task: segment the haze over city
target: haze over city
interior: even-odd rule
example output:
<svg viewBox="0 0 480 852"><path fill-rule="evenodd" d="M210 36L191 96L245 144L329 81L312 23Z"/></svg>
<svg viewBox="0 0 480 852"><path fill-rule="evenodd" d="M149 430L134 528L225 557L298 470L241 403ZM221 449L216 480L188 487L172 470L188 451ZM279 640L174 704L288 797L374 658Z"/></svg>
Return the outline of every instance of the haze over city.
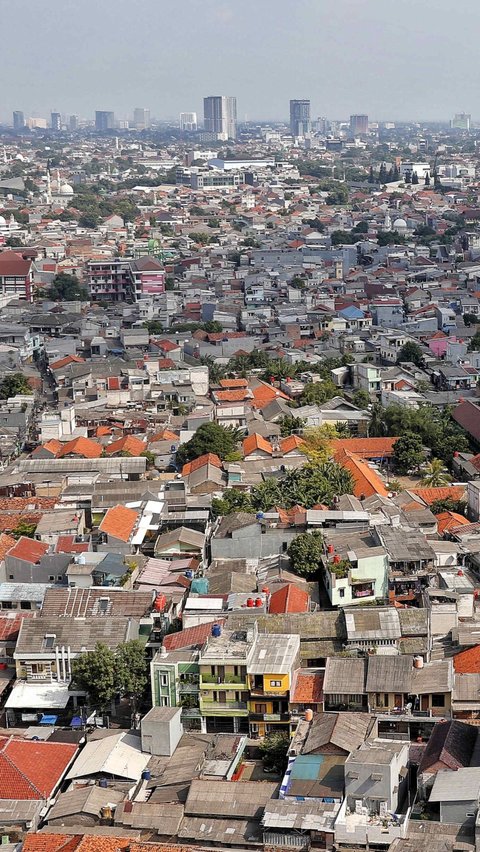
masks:
<svg viewBox="0 0 480 852"><path fill-rule="evenodd" d="M5 120L19 107L29 114L48 115L52 109L89 117L97 109L113 109L118 116L128 117L136 104L145 104L157 118L170 119L183 110L201 110L203 96L220 92L237 96L239 121L287 119L289 98L306 97L312 101L312 115L329 115L338 119L363 110L375 119L444 120L461 108L476 116L480 73L475 62L480 5L472 0L457 0L454 12L462 26L452 25L450 0L403 0L400 4L389 0L261 0L202 0L186 0L178 5L161 0L142 0L134 4L121 0L88 1L50 0L47 6L28 0L19 0L14 4L2 3L2 31L12 33L22 20L21 49L17 38L5 39L2 48L3 87L0 119Z"/></svg>

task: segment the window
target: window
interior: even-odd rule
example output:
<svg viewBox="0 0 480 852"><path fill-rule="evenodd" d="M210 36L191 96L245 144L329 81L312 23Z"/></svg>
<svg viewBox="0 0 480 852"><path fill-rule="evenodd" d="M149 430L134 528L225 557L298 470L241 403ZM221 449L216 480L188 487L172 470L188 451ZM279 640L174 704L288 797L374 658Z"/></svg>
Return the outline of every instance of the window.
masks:
<svg viewBox="0 0 480 852"><path fill-rule="evenodd" d="M55 643L56 635L54 634L46 634L44 638L44 645L45 649L53 649Z"/></svg>
<svg viewBox="0 0 480 852"><path fill-rule="evenodd" d="M160 676L160 685L164 687L167 687L168 685L168 675L164 673L163 672Z"/></svg>
<svg viewBox="0 0 480 852"><path fill-rule="evenodd" d="M9 574L9 580L14 580L14 576L13 574Z"/></svg>
<svg viewBox="0 0 480 852"><path fill-rule="evenodd" d="M255 704L255 713L258 714L265 714L267 711L267 705L265 704Z"/></svg>
<svg viewBox="0 0 480 852"><path fill-rule="evenodd" d="M343 598L345 595L345 590L344 588L340 588L339 591L339 597Z"/></svg>
<svg viewBox="0 0 480 852"><path fill-rule="evenodd" d="M432 707L444 707L444 698L443 694L433 694L432 697Z"/></svg>
<svg viewBox="0 0 480 852"><path fill-rule="evenodd" d="M56 581L55 580L55 577L52 575L49 576L49 581L52 582Z"/></svg>
<svg viewBox="0 0 480 852"><path fill-rule="evenodd" d="M282 685L281 681L277 680L271 680L270 683L270 687L272 687L277 688L282 686Z"/></svg>
<svg viewBox="0 0 480 852"><path fill-rule="evenodd" d="M30 602L26 601L22 601L20 605L20 608L23 610L30 610L31 608Z"/></svg>
<svg viewBox="0 0 480 852"><path fill-rule="evenodd" d="M109 598L107 597L103 597L99 599L98 605L98 609L99 613L105 614L107 612L109 603Z"/></svg>
<svg viewBox="0 0 480 852"><path fill-rule="evenodd" d="M169 697L165 696L162 696L160 699L160 706L162 706L166 707L170 706L170 701Z"/></svg>

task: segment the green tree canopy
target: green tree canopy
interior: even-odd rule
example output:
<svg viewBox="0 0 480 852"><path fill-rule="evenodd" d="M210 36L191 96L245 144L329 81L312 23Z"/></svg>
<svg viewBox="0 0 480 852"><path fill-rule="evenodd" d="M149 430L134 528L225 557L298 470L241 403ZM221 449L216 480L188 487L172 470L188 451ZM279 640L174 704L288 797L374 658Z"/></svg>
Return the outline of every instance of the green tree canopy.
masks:
<svg viewBox="0 0 480 852"><path fill-rule="evenodd" d="M0 382L0 399L8 399L17 395L31 395L32 391L26 377L21 372L16 372L5 376Z"/></svg>
<svg viewBox="0 0 480 852"><path fill-rule="evenodd" d="M213 422L209 422L200 426L193 437L179 448L176 455L177 463L182 465L207 453L213 453L217 455L223 460L228 455L235 450L240 437L235 430L221 426Z"/></svg>
<svg viewBox="0 0 480 852"><path fill-rule="evenodd" d="M72 678L76 686L87 693L92 706L102 710L106 710L116 694L115 654L106 644L98 642L94 650L83 653L72 662Z"/></svg>
<svg viewBox="0 0 480 852"><path fill-rule="evenodd" d="M363 389L358 389L353 392L352 398L352 402L358 407L362 409L366 409L371 402L369 393Z"/></svg>
<svg viewBox="0 0 480 852"><path fill-rule="evenodd" d="M406 362L411 362L418 366L422 364L424 355L420 346L416 343L412 341L407 341L401 348L398 353L397 359L397 363Z"/></svg>
<svg viewBox="0 0 480 852"><path fill-rule="evenodd" d="M455 451L468 452L470 447L465 431L453 420L450 409L441 410L431 405L425 405L418 409L408 409L398 405L392 405L384 408L380 405L373 405L369 430L370 436L400 436L408 432L412 432L420 437L423 445L431 450L433 457L442 459L447 465L451 464Z"/></svg>
<svg viewBox="0 0 480 852"><path fill-rule="evenodd" d="M322 534L318 529L311 532L300 533L289 545L287 552L290 558L293 570L300 575L307 577L314 575L319 571L321 558L323 554L323 538Z"/></svg>
<svg viewBox="0 0 480 852"><path fill-rule="evenodd" d="M284 415L279 421L280 428L282 437L287 437L293 434L299 434L303 429L305 425L305 419L291 415Z"/></svg>
<svg viewBox="0 0 480 852"><path fill-rule="evenodd" d="M290 744L290 736L285 732L280 731L269 733L262 741L259 746L262 756L264 767L269 770L276 770L278 774L283 775L288 765L288 759L287 755Z"/></svg>
<svg viewBox="0 0 480 852"><path fill-rule="evenodd" d="M52 299L56 301L88 301L88 292L86 288L81 286L77 276L62 272L56 275L50 287L49 294Z"/></svg>
<svg viewBox="0 0 480 852"><path fill-rule="evenodd" d="M119 646L115 656L115 677L116 689L120 695L127 698L131 704L132 712L136 712L138 706L145 692L148 682L148 668L145 647L140 640L131 640Z"/></svg>
<svg viewBox="0 0 480 852"><path fill-rule="evenodd" d="M416 433L408 432L398 438L394 445L393 456L393 460L398 473L407 474L411 471L418 469L425 459L425 451L423 447L421 438Z"/></svg>
<svg viewBox="0 0 480 852"><path fill-rule="evenodd" d="M301 405L309 405L313 404L320 405L326 402L336 396L341 396L342 394L341 390L335 385L332 379L328 378L320 382L308 382L305 386L299 399Z"/></svg>

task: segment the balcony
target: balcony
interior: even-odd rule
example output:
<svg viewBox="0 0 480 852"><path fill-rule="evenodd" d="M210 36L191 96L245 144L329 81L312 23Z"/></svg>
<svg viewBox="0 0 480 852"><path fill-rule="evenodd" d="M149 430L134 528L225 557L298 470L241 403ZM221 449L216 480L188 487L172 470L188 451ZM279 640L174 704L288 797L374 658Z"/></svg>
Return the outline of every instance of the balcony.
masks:
<svg viewBox="0 0 480 852"><path fill-rule="evenodd" d="M198 683L181 682L178 686L178 691L180 695L191 693L198 694L200 688Z"/></svg>
<svg viewBox="0 0 480 852"><path fill-rule="evenodd" d="M246 702L239 702L235 701L223 703L219 702L212 702L200 700L200 711L203 716L248 716L248 708Z"/></svg>
<svg viewBox="0 0 480 852"><path fill-rule="evenodd" d="M214 690L217 689L229 690L227 689L244 690L248 689L246 681L246 675L244 676L227 675L222 678L214 675L201 675L200 680L200 684L201 688Z"/></svg>
<svg viewBox="0 0 480 852"><path fill-rule="evenodd" d="M250 713L249 716L250 721L255 722L290 722L291 718L290 713L268 713L262 714L254 713Z"/></svg>
<svg viewBox="0 0 480 852"><path fill-rule="evenodd" d="M268 697L275 697L279 698L287 696L289 692L288 688L284 689L279 688L270 690L261 688L250 688L250 692L252 696L261 697L263 696Z"/></svg>

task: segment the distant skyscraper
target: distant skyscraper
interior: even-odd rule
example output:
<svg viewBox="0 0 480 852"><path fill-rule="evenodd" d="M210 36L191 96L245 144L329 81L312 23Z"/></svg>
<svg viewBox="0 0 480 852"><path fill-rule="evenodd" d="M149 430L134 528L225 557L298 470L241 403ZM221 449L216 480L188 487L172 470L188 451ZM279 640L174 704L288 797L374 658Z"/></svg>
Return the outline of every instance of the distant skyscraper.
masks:
<svg viewBox="0 0 480 852"><path fill-rule="evenodd" d="M294 100L290 100L290 128L291 134L295 137L304 136L311 132L310 104L310 100L304 99L298 99Z"/></svg>
<svg viewBox="0 0 480 852"><path fill-rule="evenodd" d="M23 111L13 111L13 126L14 130L19 130L25 127L25 119Z"/></svg>
<svg viewBox="0 0 480 852"><path fill-rule="evenodd" d="M191 132L197 130L197 116L196 112L181 112L180 115L180 127L181 131L186 132Z"/></svg>
<svg viewBox="0 0 480 852"><path fill-rule="evenodd" d="M350 131L353 136L366 136L368 133L368 115L360 114L350 115Z"/></svg>
<svg viewBox="0 0 480 852"><path fill-rule="evenodd" d="M134 113L134 125L135 129L140 130L144 130L149 129L151 125L150 116L150 110L143 108L135 108Z"/></svg>
<svg viewBox="0 0 480 852"><path fill-rule="evenodd" d="M75 132L78 128L78 116L76 115L70 115L69 120L69 128L71 132Z"/></svg>
<svg viewBox="0 0 480 852"><path fill-rule="evenodd" d="M455 115L451 122L452 129L470 130L471 122L471 114L461 113Z"/></svg>
<svg viewBox="0 0 480 852"><path fill-rule="evenodd" d="M115 120L113 111L95 111L95 128L97 131L104 132L110 130L114 128Z"/></svg>
<svg viewBox="0 0 480 852"><path fill-rule="evenodd" d="M237 134L237 103L235 97L223 96L209 96L204 99L204 128L206 132L215 134L220 140L235 139Z"/></svg>
<svg viewBox="0 0 480 852"><path fill-rule="evenodd" d="M51 129L55 131L60 131L61 129L61 114L58 112L52 112L51 115Z"/></svg>

